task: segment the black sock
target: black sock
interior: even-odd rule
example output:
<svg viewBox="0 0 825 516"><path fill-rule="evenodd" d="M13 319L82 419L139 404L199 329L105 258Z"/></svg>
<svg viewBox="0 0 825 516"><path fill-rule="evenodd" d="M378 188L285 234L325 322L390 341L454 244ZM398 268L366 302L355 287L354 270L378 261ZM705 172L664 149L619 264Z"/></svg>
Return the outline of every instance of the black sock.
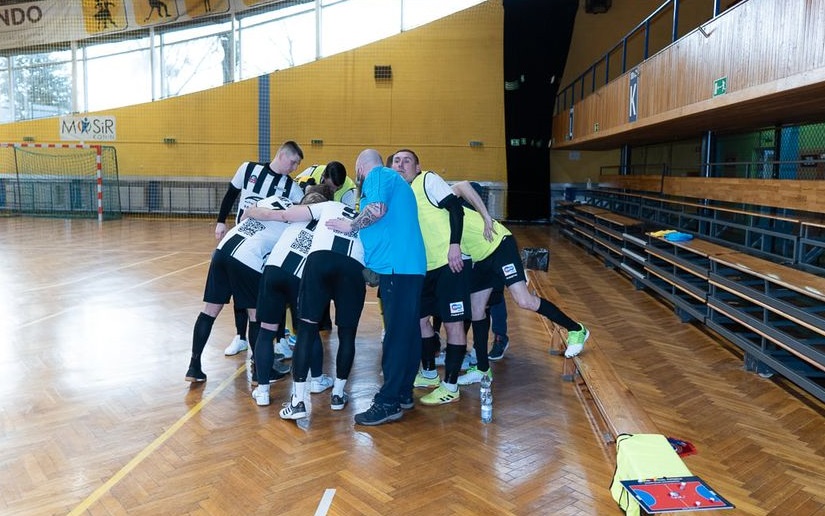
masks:
<svg viewBox="0 0 825 516"><path fill-rule="evenodd" d="M490 317L485 317L484 319L477 321L472 321L473 337L473 346L476 352L477 364L478 371L489 371L488 350L488 338L490 326Z"/></svg>
<svg viewBox="0 0 825 516"><path fill-rule="evenodd" d="M457 384L457 379L460 373L461 367L466 351L466 346L452 344L448 342L446 347L444 383Z"/></svg>
<svg viewBox="0 0 825 516"><path fill-rule="evenodd" d="M215 318L205 313L201 312L198 316L194 326L190 366L197 367L199 370L201 366L201 356L210 335L215 319Z"/></svg>
<svg viewBox="0 0 825 516"><path fill-rule="evenodd" d="M421 339L422 345L422 352L421 357L422 369L427 371L436 370L435 356L440 350L440 340L435 334L433 336Z"/></svg>
<svg viewBox="0 0 825 516"><path fill-rule="evenodd" d="M580 324L573 320L565 314L555 305L541 297L540 300L540 304L537 312L551 321L560 325L569 331L576 331L580 329Z"/></svg>

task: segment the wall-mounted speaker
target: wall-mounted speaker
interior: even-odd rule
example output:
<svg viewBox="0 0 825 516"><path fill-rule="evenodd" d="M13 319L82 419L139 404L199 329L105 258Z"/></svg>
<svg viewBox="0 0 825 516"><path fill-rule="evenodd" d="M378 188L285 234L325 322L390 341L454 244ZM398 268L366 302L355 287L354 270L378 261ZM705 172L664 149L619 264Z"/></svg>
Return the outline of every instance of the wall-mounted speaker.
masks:
<svg viewBox="0 0 825 516"><path fill-rule="evenodd" d="M376 81L387 81L392 79L392 70L391 65L374 65L374 77Z"/></svg>
<svg viewBox="0 0 825 516"><path fill-rule="evenodd" d="M598 14L605 13L609 10L612 5L612 0L585 0L585 12L591 14Z"/></svg>

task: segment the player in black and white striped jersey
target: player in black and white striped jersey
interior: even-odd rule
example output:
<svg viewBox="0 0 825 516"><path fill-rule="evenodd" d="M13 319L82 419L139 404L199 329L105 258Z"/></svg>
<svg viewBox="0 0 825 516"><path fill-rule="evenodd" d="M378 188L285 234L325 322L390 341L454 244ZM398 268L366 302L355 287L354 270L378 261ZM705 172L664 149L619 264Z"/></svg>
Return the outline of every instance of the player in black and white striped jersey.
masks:
<svg viewBox="0 0 825 516"><path fill-rule="evenodd" d="M256 321L255 311L261 274L266 259L279 238L288 225L284 222L247 219L234 227L222 238L212 255L203 296L204 308L197 318L193 332L192 353L189 366L185 379L190 382L206 382L206 375L202 372L201 356L210 335L215 319L232 297L236 307L248 311L250 342L254 343L257 336L258 325ZM257 205L261 210L272 211L283 211L291 207L292 201L284 197L274 196L258 201Z"/></svg>
<svg viewBox="0 0 825 516"><path fill-rule="evenodd" d="M260 328L255 346L255 359L258 385L252 392L252 397L260 407L270 405L270 372L276 363L272 345L280 326L285 323L285 314L287 305L292 306L293 328L298 327L295 318L300 281L306 260L309 254L317 221L312 220L290 223L273 248L264 267L258 295L256 315L260 324ZM323 345L319 335L313 343L310 368L313 374L310 389L313 393L322 392L331 386L332 379L323 375ZM327 185L314 185L307 188L301 204L306 205L330 200L333 195L333 188Z"/></svg>
<svg viewBox="0 0 825 516"><path fill-rule="evenodd" d="M297 204L303 196L302 190L289 175L296 170L303 158L303 151L295 141L287 141L280 146L273 160L269 163L245 162L240 165L230 182L220 207L215 230L216 239L221 240L227 232L226 220L236 200L239 199L235 222L239 223L244 209L262 199L273 196L285 196ZM234 355L247 349L247 343L245 339L247 320L245 311L235 306L235 319L237 335L225 350L225 355Z"/></svg>
<svg viewBox="0 0 825 516"><path fill-rule="evenodd" d="M305 401L307 393L307 377L312 346L319 332L318 324L326 307L332 299L336 306L335 320L339 343L336 362L336 372L331 399L331 409L336 410L344 409L349 397L344 390L353 362L355 350L355 337L365 299L366 287L363 276L364 250L357 233L342 233L326 227L326 221L342 218L354 219L358 213L340 202L331 201L307 206L298 205L281 212L267 212L257 209L250 210L248 215L292 222L316 221L313 238L305 264L298 297L299 316L297 341L293 357L293 392L290 400L280 412L282 419L301 419L308 416Z"/></svg>

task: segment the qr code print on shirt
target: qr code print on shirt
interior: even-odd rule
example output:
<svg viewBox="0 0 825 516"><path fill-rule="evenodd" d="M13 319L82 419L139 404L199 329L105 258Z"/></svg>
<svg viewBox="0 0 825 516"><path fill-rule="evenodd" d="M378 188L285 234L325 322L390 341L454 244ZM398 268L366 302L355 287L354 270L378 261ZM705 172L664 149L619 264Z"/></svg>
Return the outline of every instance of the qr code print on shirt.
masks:
<svg viewBox="0 0 825 516"><path fill-rule="evenodd" d="M309 253L313 238L312 237L312 233L304 231L301 231L298 236L294 241L290 247L303 255L305 255Z"/></svg>
<svg viewBox="0 0 825 516"><path fill-rule="evenodd" d="M246 219L238 229L238 233L248 237L255 235L256 233L265 229L264 224L254 219Z"/></svg>

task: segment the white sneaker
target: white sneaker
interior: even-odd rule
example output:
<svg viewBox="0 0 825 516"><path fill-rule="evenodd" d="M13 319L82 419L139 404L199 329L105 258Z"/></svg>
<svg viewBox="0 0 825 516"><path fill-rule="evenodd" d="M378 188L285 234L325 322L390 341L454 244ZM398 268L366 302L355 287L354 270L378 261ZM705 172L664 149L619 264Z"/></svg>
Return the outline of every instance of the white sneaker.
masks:
<svg viewBox="0 0 825 516"><path fill-rule="evenodd" d="M490 368L485 372L478 370L477 366L472 366L467 370L466 374L460 375L457 380L458 385L470 385L476 383L480 383L483 377L488 376L492 382L492 372Z"/></svg>
<svg viewBox="0 0 825 516"><path fill-rule="evenodd" d="M466 353L461 366L461 371L465 371L469 369L477 364L477 360L476 356L475 349L471 349L470 351Z"/></svg>
<svg viewBox="0 0 825 516"><path fill-rule="evenodd" d="M278 340L274 347L274 352L277 354L283 355L284 359L291 359L293 356L293 350L290 346L286 338Z"/></svg>
<svg viewBox="0 0 825 516"><path fill-rule="evenodd" d="M269 389L264 390L259 386L252 391L252 396L258 406L266 406L270 405L270 394Z"/></svg>
<svg viewBox="0 0 825 516"><path fill-rule="evenodd" d="M226 356L233 356L239 353L248 349L248 343L246 340L240 339L240 336L236 335L230 344L226 347L224 352Z"/></svg>
<svg viewBox="0 0 825 516"><path fill-rule="evenodd" d="M334 379L329 376L323 373L320 377L311 379L310 392L314 394L321 393L330 388L334 385Z"/></svg>

